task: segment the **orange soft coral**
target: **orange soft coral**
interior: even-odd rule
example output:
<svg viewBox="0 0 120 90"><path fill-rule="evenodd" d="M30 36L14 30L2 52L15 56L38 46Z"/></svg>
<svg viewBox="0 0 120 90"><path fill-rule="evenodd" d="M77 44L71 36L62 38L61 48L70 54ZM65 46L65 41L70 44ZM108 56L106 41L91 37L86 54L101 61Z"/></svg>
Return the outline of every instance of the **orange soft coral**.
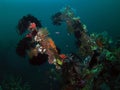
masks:
<svg viewBox="0 0 120 90"><path fill-rule="evenodd" d="M96 40L96 44L100 47L102 48L103 46L102 40L101 42L98 38L98 40Z"/></svg>
<svg viewBox="0 0 120 90"><path fill-rule="evenodd" d="M31 29L35 29L36 28L36 24L34 22L29 24L31 25L27 28Z"/></svg>
<svg viewBox="0 0 120 90"><path fill-rule="evenodd" d="M54 42L51 38L48 38L49 46L49 48L54 49L56 51L57 51L56 48L56 46Z"/></svg>
<svg viewBox="0 0 120 90"><path fill-rule="evenodd" d="M61 59L66 59L68 57L64 54L61 54L59 55Z"/></svg>

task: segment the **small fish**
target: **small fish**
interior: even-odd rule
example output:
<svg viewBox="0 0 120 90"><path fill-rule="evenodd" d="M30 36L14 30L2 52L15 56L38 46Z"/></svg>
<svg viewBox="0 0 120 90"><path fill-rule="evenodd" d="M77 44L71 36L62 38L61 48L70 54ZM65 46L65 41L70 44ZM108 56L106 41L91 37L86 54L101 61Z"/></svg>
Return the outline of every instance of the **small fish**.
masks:
<svg viewBox="0 0 120 90"><path fill-rule="evenodd" d="M55 34L60 34L60 32L55 32Z"/></svg>

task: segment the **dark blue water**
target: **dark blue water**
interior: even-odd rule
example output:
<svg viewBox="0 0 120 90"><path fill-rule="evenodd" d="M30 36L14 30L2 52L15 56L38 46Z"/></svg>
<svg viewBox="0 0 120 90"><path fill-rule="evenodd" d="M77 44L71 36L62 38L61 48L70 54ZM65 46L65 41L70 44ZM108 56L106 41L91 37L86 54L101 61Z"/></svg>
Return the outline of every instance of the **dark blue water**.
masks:
<svg viewBox="0 0 120 90"><path fill-rule="evenodd" d="M28 63L27 59L20 58L20 57L16 55L15 50L16 45L20 39L21 38L16 31L16 27L17 23L22 16L29 14L31 14L41 20L43 26L48 28L50 35L53 39L58 47L60 47L63 53L69 53L76 50L76 48L74 44L74 40L72 36L68 36L67 33L66 26L63 24L62 26L58 27L52 25L51 16L62 8L68 5L69 5L76 10L76 14L81 17L81 21L87 25L87 28L90 33L93 32L98 32L107 31L109 35L113 37L113 38L120 37L120 0L18 0L2 0L4 1L0 1L0 84L2 81L2 77L3 79L4 75L9 74L21 75L25 81L29 82L33 89L31 90L41 90L39 89L49 90L48 88L50 83L52 82L44 80L50 75L46 74L50 66L47 62L45 65L39 66L38 67L32 66ZM55 34L56 31L61 33L58 35Z"/></svg>

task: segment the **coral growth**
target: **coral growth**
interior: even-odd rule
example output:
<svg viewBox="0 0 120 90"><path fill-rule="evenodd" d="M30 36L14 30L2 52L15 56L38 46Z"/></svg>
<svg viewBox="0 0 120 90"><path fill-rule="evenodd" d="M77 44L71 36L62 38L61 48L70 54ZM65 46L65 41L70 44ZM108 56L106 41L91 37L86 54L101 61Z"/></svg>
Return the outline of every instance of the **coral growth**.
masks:
<svg viewBox="0 0 120 90"><path fill-rule="evenodd" d="M59 11L61 12L60 17L56 16L53 18L59 18L58 22L61 24L63 21L66 23L68 31L75 36L76 40L76 43L78 47L78 51L77 55L75 54L70 55L67 56L68 58L64 60L63 64L62 65L62 77L65 84L63 87L63 90L69 90L67 89L74 90L103 90L103 86L105 86L109 89L106 90L119 90L120 88L120 81L120 69L119 71L120 65L120 39L114 44L111 38L108 34L107 32L98 33L88 34L87 31L86 26L82 23L80 18L75 16L73 9L68 6ZM53 19L53 23L54 21L56 19Z"/></svg>
<svg viewBox="0 0 120 90"><path fill-rule="evenodd" d="M9 76L5 78L2 82L1 88L4 90L31 90L31 88L29 84L28 83L24 83L22 80L22 77L18 77L17 75L17 77L13 76Z"/></svg>

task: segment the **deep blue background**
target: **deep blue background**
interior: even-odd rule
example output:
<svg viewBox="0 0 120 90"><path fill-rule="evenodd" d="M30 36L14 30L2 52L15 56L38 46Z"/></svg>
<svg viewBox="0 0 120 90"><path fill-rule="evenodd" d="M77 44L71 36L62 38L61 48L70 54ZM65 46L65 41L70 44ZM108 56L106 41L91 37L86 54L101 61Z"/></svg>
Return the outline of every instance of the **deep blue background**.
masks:
<svg viewBox="0 0 120 90"><path fill-rule="evenodd" d="M49 90L47 87L51 83L45 79L49 76L47 72L50 66L47 62L45 65L39 66L38 67L32 66L28 63L27 59L20 58L20 57L16 55L15 50L16 45L20 39L21 37L17 34L16 30L16 26L20 18L25 15L30 14L31 14L38 18L42 22L43 26L48 28L50 35L53 39L55 41L56 45L60 47L63 53L69 53L76 50L76 48L74 44L74 41L73 36L68 36L65 24L59 27L53 26L50 18L52 14L56 13L58 11L62 8L68 5L75 9L77 15L80 16L82 22L87 25L87 28L90 33L93 32L98 32L107 31L109 35L116 39L116 37L120 37L120 0L18 0L4 0L0 1L0 83L5 74L13 74L22 75L24 81L28 81L34 89L35 90L39 90L34 87L41 89L44 88L44 89ZM56 36L55 32L60 32L60 34Z"/></svg>

